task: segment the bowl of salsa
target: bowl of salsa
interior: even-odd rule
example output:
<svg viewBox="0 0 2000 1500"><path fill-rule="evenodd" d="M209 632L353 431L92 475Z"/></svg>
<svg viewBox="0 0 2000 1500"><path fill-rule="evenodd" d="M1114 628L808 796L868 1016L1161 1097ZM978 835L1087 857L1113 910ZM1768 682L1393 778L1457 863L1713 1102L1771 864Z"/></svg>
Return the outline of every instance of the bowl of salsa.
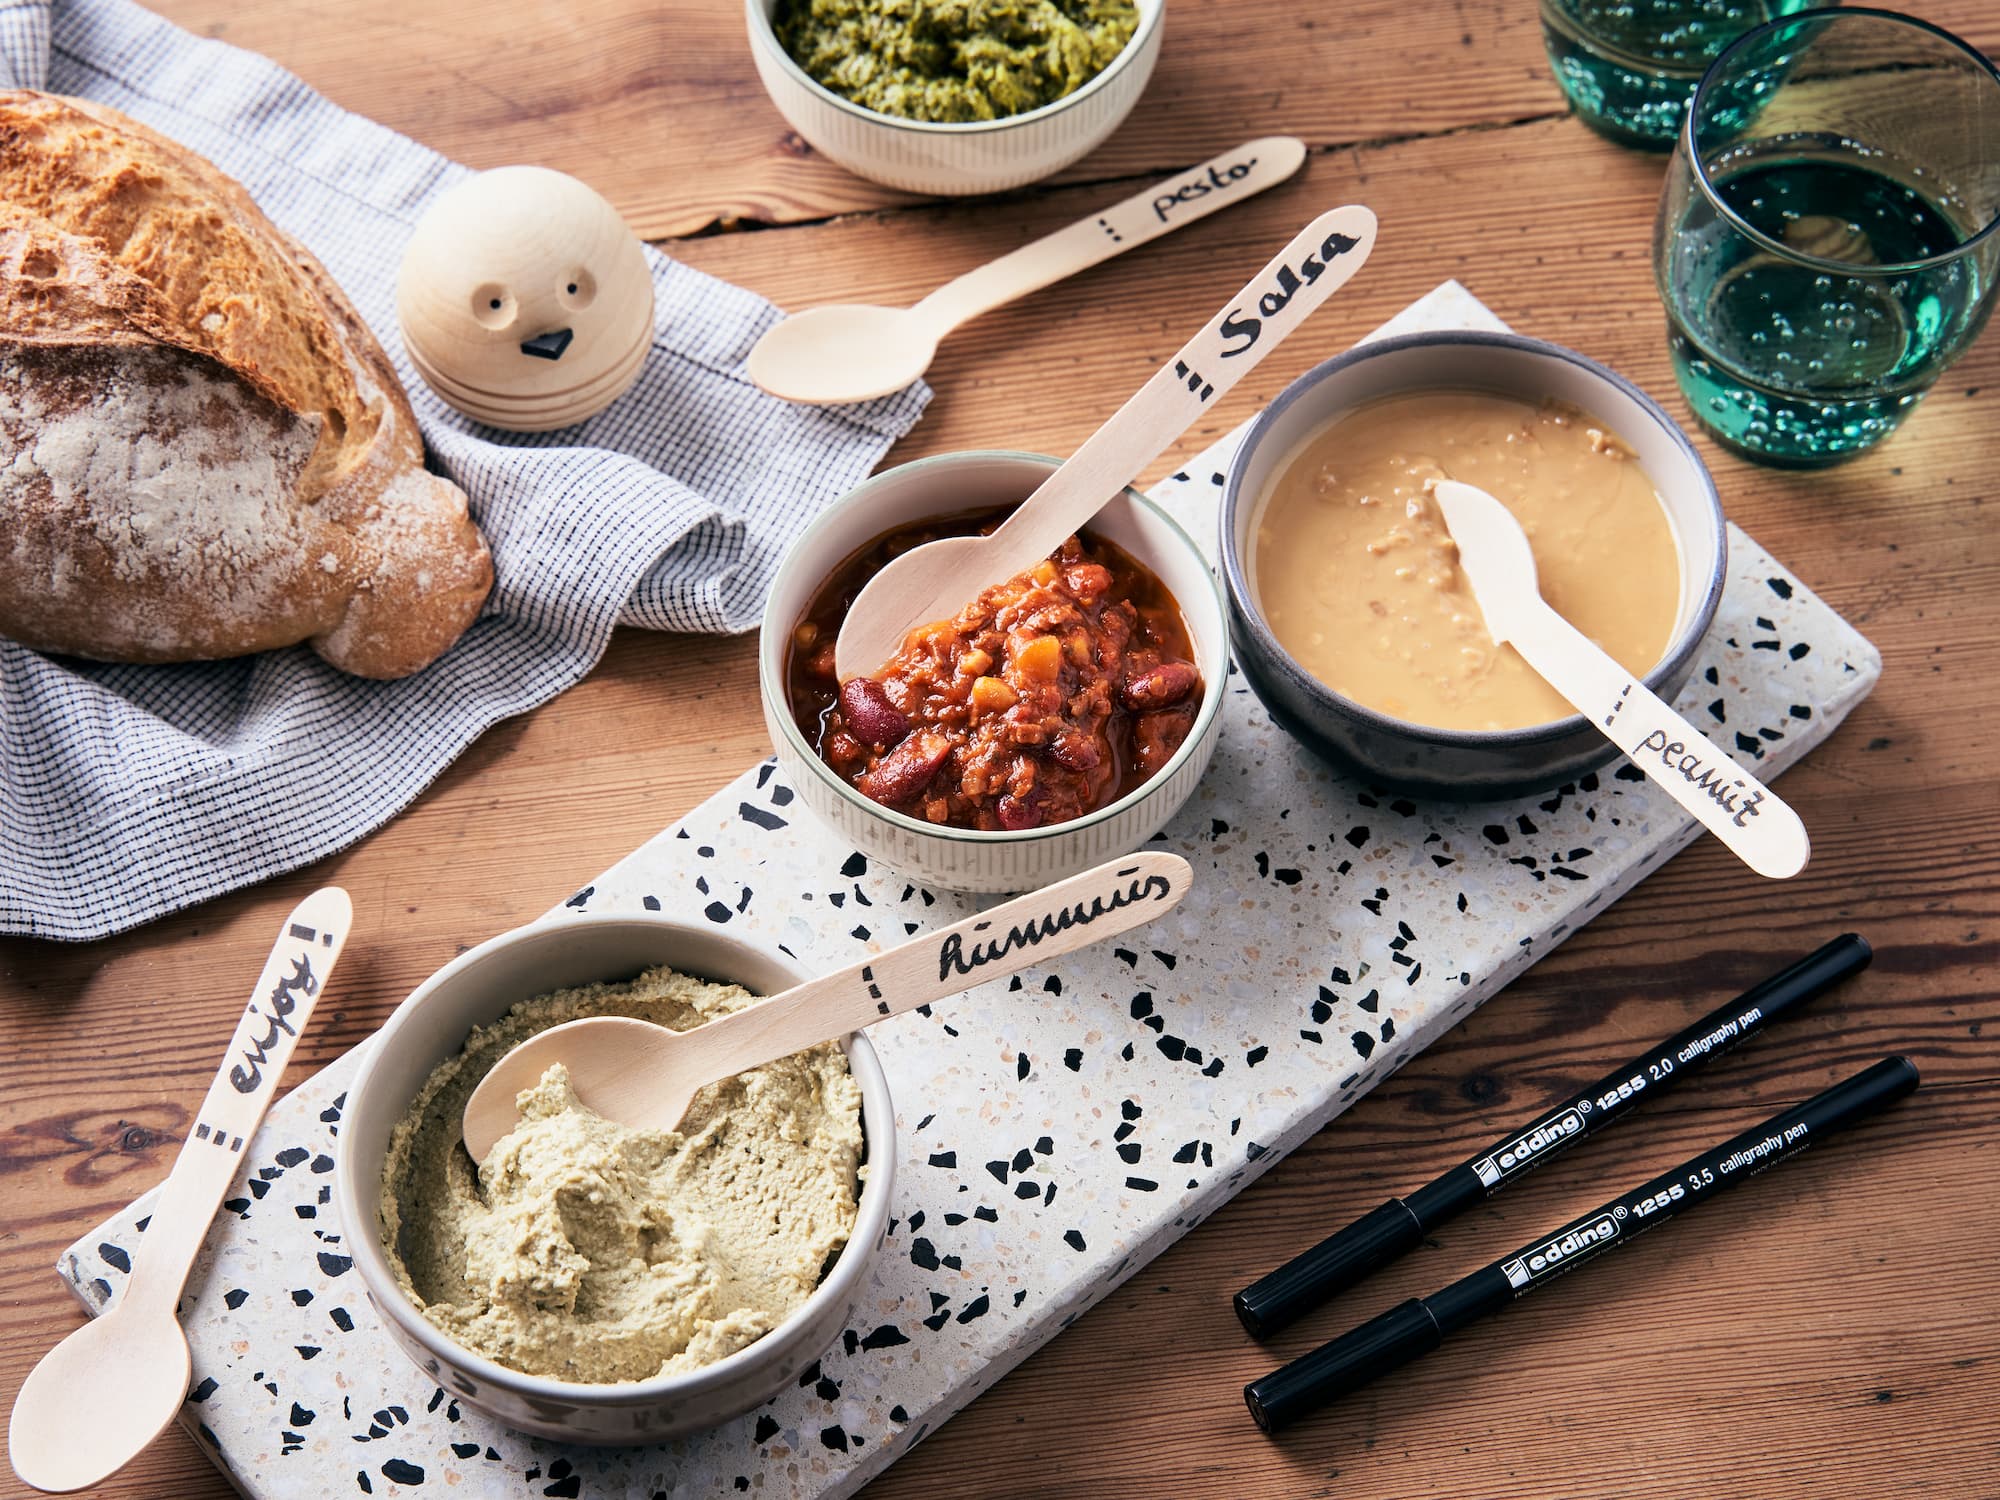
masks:
<svg viewBox="0 0 2000 1500"><path fill-rule="evenodd" d="M988 450L919 460L873 477L831 506L795 543L777 571L766 613L759 660L763 706L781 766L808 806L868 853L927 883L963 890L1012 891L1059 878L1139 846L1185 804L1213 752L1228 658L1224 604L1210 567L1189 536L1150 500L1128 488L1037 568L984 589L950 618L920 626L880 671L842 683L834 674L832 647L848 604L885 560L931 539L990 529L1056 468L1056 459Z"/></svg>

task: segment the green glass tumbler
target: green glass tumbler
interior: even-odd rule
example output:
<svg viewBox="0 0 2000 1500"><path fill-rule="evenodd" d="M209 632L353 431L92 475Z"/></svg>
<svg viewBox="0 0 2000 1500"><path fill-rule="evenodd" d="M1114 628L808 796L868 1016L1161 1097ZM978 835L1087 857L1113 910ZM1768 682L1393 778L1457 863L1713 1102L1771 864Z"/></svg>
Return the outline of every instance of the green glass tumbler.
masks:
<svg viewBox="0 0 2000 1500"><path fill-rule="evenodd" d="M1600 133L1623 144L1664 152L1673 146L1687 106L1706 68L1729 43L1759 23L1833 3L1839 0L1539 0L1544 41L1554 75L1581 119Z"/></svg>
<svg viewBox="0 0 2000 1500"><path fill-rule="evenodd" d="M1696 416L1723 444L1762 463L1813 468L1849 459L1890 434L1976 336L1992 310L2000 244L2000 74L1976 49L1928 23L1887 11L1851 8L1790 16L1750 31L1715 59L1696 91L1669 169L1654 233L1654 264L1676 377Z"/></svg>

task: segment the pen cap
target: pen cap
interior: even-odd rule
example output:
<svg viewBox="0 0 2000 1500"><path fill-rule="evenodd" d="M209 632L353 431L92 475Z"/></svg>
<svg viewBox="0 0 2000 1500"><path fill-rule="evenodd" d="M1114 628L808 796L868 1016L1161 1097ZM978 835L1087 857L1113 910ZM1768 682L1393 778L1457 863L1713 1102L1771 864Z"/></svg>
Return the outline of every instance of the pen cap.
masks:
<svg viewBox="0 0 2000 1500"><path fill-rule="evenodd" d="M1244 1387L1244 1399L1254 1419L1266 1432L1275 1432L1305 1414L1439 1347L1443 1336L1421 1300L1412 1299Z"/></svg>
<svg viewBox="0 0 2000 1500"><path fill-rule="evenodd" d="M1255 1337L1265 1337L1420 1243L1421 1225L1400 1200L1391 1199L1237 1293L1232 1302L1245 1328Z"/></svg>

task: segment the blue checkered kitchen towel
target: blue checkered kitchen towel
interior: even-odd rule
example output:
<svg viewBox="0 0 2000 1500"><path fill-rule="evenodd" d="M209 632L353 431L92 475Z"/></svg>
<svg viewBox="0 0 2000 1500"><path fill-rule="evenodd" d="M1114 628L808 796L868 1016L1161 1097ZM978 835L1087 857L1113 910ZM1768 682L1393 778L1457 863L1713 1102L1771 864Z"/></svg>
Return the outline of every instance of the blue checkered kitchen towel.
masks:
<svg viewBox="0 0 2000 1500"><path fill-rule="evenodd" d="M467 170L391 131L337 108L268 60L182 31L124 0L0 0L0 83L85 96L127 112L215 161L330 269L389 351L411 395L433 464L463 488L494 556L498 585L483 615L444 658L410 679L378 684L345 676L302 647L230 662L167 667L108 666L50 659L5 641L0 652L0 931L72 940L98 937L323 857L360 839L404 807L487 726L540 705L588 672L619 622L660 630L734 632L754 626L779 553L818 508L866 475L928 402L925 387L838 410L794 407L756 391L742 370L749 347L779 313L763 299L650 252L658 315L652 351L636 386L597 418L558 433L512 438L477 427L433 397L403 355L394 315L394 276L408 232L428 201Z"/></svg>

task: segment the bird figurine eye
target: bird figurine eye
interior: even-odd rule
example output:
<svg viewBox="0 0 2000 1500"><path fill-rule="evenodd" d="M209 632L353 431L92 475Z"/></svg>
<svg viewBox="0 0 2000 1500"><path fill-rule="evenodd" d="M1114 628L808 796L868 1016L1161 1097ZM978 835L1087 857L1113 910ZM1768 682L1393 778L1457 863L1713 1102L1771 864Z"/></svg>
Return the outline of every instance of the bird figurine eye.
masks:
<svg viewBox="0 0 2000 1500"><path fill-rule="evenodd" d="M475 289L471 298L471 311L475 320L486 328L497 331L506 329L514 322L517 309L515 298L506 286L498 283L486 283Z"/></svg>
<svg viewBox="0 0 2000 1500"><path fill-rule="evenodd" d="M579 267L569 271L559 290L558 300L565 308L580 309L589 306L596 296L596 282L588 270Z"/></svg>

